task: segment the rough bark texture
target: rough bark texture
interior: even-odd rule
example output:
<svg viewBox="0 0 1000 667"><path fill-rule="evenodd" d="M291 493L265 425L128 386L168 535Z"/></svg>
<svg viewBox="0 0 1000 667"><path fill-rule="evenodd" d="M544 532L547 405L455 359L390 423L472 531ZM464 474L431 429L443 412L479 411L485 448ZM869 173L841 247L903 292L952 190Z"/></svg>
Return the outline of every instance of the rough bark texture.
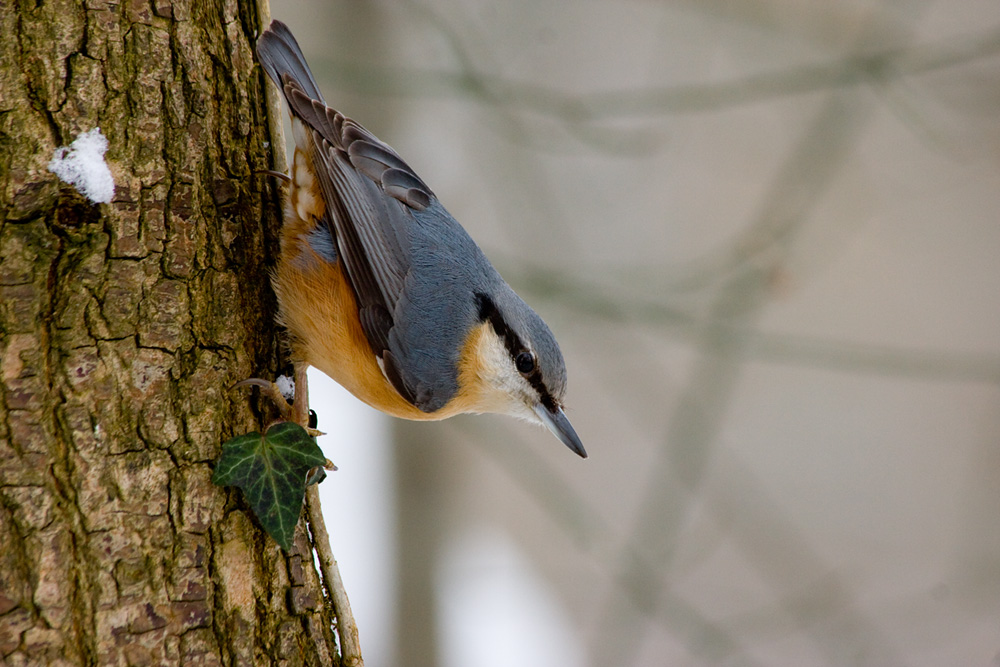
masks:
<svg viewBox="0 0 1000 667"><path fill-rule="evenodd" d="M247 394L227 389L237 379L275 374L278 358L267 273L276 246L277 208L273 185L251 171L270 167L262 75L251 54L260 19L251 3L69 0L14 3L0 0L0 510L0 663L12 665L335 664L332 611L326 602L301 523L294 553L286 556L257 527L237 493L212 487L210 469L224 439L259 427ZM106 157L118 186L112 204L93 205L46 170L54 150L96 126L111 142Z"/></svg>

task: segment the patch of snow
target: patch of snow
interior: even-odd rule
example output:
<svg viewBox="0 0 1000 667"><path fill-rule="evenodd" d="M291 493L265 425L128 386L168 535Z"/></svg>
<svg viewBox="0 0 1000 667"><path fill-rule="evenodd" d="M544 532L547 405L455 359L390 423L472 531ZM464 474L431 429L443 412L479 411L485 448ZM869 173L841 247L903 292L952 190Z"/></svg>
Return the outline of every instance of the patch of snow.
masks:
<svg viewBox="0 0 1000 667"><path fill-rule="evenodd" d="M294 400L295 384L293 379L288 376L279 376L275 382L275 383L283 397L287 400Z"/></svg>
<svg viewBox="0 0 1000 667"><path fill-rule="evenodd" d="M108 142L98 127L79 135L70 146L57 148L48 166L49 171L53 172L63 181L72 185L93 203L111 203L115 186L113 177L104 159L104 155L108 147Z"/></svg>

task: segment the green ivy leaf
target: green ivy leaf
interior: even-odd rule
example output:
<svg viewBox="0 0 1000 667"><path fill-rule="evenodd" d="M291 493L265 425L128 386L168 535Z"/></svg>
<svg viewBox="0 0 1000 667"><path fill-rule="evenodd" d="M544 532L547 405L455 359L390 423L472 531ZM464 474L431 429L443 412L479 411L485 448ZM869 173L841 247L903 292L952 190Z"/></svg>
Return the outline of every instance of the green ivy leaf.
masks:
<svg viewBox="0 0 1000 667"><path fill-rule="evenodd" d="M324 465L326 460L314 439L300 426L292 422L280 422L270 427L265 435L256 432L236 437L224 443L211 480L218 486L240 486L262 526L286 552L291 548L295 529L304 501L307 474L311 468Z"/></svg>

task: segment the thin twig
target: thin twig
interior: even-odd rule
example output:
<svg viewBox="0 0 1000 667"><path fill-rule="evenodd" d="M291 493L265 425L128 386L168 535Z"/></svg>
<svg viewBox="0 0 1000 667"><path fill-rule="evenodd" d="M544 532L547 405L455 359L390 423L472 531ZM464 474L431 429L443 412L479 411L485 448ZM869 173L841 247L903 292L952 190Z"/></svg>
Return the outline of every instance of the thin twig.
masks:
<svg viewBox="0 0 1000 667"><path fill-rule="evenodd" d="M306 503L312 547L319 559L322 578L333 603L341 648L342 666L347 667L364 667L358 631L338 567L331 548L321 509L317 485L310 485L306 491ZM272 147L273 164L277 172L287 172L287 162L281 117L282 112L278 89L268 80L265 84L265 92L268 110L268 122ZM295 420L301 424L306 424L308 412L308 394L305 365L295 365L296 401L293 410ZM270 10L268 0L258 0L258 8L264 29L270 24Z"/></svg>
<svg viewBox="0 0 1000 667"><path fill-rule="evenodd" d="M265 79L264 88L267 111L270 140L274 171L283 174L288 173L288 166L282 120L283 112L280 93L277 87L262 72L261 76ZM261 32L269 26L271 22L270 6L268 0L258 0L258 9L262 24L260 28Z"/></svg>
<svg viewBox="0 0 1000 667"><path fill-rule="evenodd" d="M335 559L333 555L321 508L317 485L312 485L307 488L306 496L308 517L312 536L312 544L319 558L321 573L331 599L338 622L338 633L341 645L342 663L345 667L363 667L364 663L361 653L358 630L351 609L348 597Z"/></svg>
<svg viewBox="0 0 1000 667"><path fill-rule="evenodd" d="M308 365L297 363L294 368L294 376L295 392L291 412L291 419L304 427L308 427L309 415L308 379L307 375Z"/></svg>

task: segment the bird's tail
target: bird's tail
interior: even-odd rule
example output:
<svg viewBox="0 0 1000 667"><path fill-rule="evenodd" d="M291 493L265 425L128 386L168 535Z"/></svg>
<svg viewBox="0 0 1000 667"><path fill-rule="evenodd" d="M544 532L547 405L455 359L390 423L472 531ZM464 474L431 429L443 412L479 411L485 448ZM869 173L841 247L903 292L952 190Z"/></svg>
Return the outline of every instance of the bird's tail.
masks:
<svg viewBox="0 0 1000 667"><path fill-rule="evenodd" d="M288 27L280 21L274 20L259 38L256 47L259 60L264 69L280 90L284 91L283 75L287 75L298 83L304 93L313 99L326 103L298 44Z"/></svg>

